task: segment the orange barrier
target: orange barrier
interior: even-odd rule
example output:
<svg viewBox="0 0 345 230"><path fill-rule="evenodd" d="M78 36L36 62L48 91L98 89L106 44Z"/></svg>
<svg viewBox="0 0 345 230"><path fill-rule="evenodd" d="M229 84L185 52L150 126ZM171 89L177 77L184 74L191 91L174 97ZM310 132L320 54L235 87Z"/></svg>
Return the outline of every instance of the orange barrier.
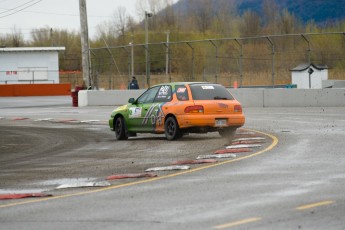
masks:
<svg viewBox="0 0 345 230"><path fill-rule="evenodd" d="M64 84L20 84L4 85L0 85L0 97L11 96L52 96L71 95L71 85L68 83Z"/></svg>

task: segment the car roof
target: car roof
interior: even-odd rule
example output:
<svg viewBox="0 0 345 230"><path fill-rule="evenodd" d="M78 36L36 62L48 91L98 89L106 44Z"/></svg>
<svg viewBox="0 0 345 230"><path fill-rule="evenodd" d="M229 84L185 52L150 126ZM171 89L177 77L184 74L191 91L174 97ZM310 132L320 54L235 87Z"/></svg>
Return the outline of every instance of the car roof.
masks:
<svg viewBox="0 0 345 230"><path fill-rule="evenodd" d="M164 85L173 85L171 86L180 85L185 85L189 84L187 85L198 84L208 84L217 85L221 85L217 83L203 82L172 82L170 83L163 83L152 86L152 87Z"/></svg>

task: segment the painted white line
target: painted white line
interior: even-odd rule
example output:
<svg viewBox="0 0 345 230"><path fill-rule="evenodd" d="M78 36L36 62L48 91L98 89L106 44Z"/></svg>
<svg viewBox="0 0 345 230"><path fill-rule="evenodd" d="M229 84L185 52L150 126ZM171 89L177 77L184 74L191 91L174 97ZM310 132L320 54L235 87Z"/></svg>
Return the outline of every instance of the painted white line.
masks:
<svg viewBox="0 0 345 230"><path fill-rule="evenodd" d="M249 138L242 138L234 139L233 142L242 141L257 140L264 140L267 138L259 137L251 137Z"/></svg>
<svg viewBox="0 0 345 230"><path fill-rule="evenodd" d="M224 147L227 149L231 149L246 148L255 148L263 146L259 144L250 144L246 145L242 144L244 145L238 145L228 146Z"/></svg>
<svg viewBox="0 0 345 230"><path fill-rule="evenodd" d="M145 170L145 172L158 171L164 171L179 170L186 170L190 169L190 166L180 165L174 165L176 166L172 166L158 167L150 168Z"/></svg>
<svg viewBox="0 0 345 230"><path fill-rule="evenodd" d="M195 159L205 159L220 158L236 158L236 154L214 154L212 155L200 155Z"/></svg>
<svg viewBox="0 0 345 230"><path fill-rule="evenodd" d="M69 184L64 184L57 187L55 188L58 189L72 188L89 187L106 187L112 185L108 182L104 181L100 182L81 182Z"/></svg>

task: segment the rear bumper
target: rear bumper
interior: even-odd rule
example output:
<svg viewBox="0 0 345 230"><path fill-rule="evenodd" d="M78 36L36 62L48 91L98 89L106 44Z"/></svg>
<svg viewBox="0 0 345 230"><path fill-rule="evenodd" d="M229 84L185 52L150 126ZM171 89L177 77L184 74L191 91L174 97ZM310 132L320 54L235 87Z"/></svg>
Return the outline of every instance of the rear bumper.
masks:
<svg viewBox="0 0 345 230"><path fill-rule="evenodd" d="M216 119L226 119L227 121L226 125L222 127L239 127L243 126L245 122L245 118L243 114L220 115L196 115L192 114L194 115L189 115L177 116L178 121L179 125L180 128L201 127L212 127L217 128L216 123Z"/></svg>

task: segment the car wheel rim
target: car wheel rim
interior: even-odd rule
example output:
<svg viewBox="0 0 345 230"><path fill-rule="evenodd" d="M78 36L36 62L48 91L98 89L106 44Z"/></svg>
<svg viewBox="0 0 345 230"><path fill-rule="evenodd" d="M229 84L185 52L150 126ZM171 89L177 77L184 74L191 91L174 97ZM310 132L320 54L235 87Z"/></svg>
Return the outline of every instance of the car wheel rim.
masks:
<svg viewBox="0 0 345 230"><path fill-rule="evenodd" d="M116 132L119 136L121 132L122 125L120 120L117 120L116 125Z"/></svg>
<svg viewBox="0 0 345 230"><path fill-rule="evenodd" d="M172 136L174 134L175 130L175 124L173 122L169 122L168 127L168 134Z"/></svg>

